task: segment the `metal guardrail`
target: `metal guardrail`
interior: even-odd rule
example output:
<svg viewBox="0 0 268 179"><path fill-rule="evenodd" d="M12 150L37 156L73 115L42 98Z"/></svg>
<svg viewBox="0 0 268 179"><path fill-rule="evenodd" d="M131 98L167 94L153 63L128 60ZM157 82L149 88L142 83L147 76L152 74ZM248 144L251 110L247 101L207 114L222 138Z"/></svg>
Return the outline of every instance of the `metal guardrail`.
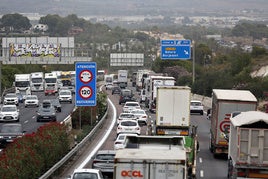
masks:
<svg viewBox="0 0 268 179"><path fill-rule="evenodd" d="M79 143L64 157L52 167L38 179L46 179L52 176L54 173L56 171L61 167L76 153L82 148L83 148L87 141L93 136L103 123L105 120L107 116L109 109L109 105L107 105L107 109L104 115L100 121L98 123L84 139ZM67 122L68 124L67 120L71 120L71 117L69 116L62 122L66 123Z"/></svg>

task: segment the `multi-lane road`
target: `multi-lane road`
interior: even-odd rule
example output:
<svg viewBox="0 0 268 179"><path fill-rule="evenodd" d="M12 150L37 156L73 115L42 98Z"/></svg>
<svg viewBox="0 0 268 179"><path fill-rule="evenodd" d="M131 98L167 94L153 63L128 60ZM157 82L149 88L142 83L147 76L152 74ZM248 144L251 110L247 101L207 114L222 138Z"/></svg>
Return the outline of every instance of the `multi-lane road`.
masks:
<svg viewBox="0 0 268 179"><path fill-rule="evenodd" d="M210 121L206 119L206 113L202 116L197 114L191 114L191 124L198 126L198 138L199 142L200 150L197 154L197 178L212 179L220 179L227 178L227 162L226 157L222 157L214 158L212 154L208 149L209 143L209 139ZM112 95L110 90L108 90L107 93L110 100L109 106L115 106L109 108L108 116L102 128L98 129L99 131L95 136L93 140L89 141L87 145L84 150L79 152L79 154L65 169L57 178L67 178L73 171L77 167L81 166L81 163L84 163L86 158L95 151L97 146L99 145L99 141L103 140L104 135L109 132L107 140L96 150L107 150L113 149L114 142L116 137L116 126L114 122L113 118L118 116L122 111L122 105L118 105L119 95ZM37 108L25 108L23 104L20 104L19 106L21 118L20 119L20 123L22 123L25 131L29 133L35 132L37 128L44 124L43 122L36 122L36 112ZM60 121L64 120L73 110L75 104L63 103L62 106L62 112L57 114L57 120ZM51 99L57 96L46 96L41 92L36 92L41 102L44 99ZM142 135L146 135L147 130L147 126L142 126ZM89 160L84 166L91 169L91 160ZM147 112L150 117L151 115L151 120L155 120L155 114ZM112 130L109 129L111 125ZM0 122L0 127L2 124Z"/></svg>

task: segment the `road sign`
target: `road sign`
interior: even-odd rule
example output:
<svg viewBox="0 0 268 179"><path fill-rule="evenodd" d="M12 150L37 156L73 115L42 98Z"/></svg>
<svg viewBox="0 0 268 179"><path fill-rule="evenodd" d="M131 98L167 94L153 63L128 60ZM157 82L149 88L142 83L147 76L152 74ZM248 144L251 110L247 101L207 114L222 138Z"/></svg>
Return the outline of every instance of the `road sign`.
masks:
<svg viewBox="0 0 268 179"><path fill-rule="evenodd" d="M191 41L189 40L161 40L161 59L177 59L186 60L191 58Z"/></svg>
<svg viewBox="0 0 268 179"><path fill-rule="evenodd" d="M78 106L96 106L96 75L97 77L96 63L94 62L78 62L75 64L76 78L76 91L75 105Z"/></svg>

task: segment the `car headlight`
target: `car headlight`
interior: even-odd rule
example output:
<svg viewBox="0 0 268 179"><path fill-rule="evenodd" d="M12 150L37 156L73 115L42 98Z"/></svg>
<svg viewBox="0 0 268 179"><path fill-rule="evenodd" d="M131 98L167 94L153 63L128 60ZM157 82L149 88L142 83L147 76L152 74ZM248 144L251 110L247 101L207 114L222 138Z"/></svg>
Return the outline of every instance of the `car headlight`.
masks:
<svg viewBox="0 0 268 179"><path fill-rule="evenodd" d="M1 136L0 135L0 139L3 139L5 137Z"/></svg>
<svg viewBox="0 0 268 179"><path fill-rule="evenodd" d="M52 113L52 115L55 115L55 113Z"/></svg>

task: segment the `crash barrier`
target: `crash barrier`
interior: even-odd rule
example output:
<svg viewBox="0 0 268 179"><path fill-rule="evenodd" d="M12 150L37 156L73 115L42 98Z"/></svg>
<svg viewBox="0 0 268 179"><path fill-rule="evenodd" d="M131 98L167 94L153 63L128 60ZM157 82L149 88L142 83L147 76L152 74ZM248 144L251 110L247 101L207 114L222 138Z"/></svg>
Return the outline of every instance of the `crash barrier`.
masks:
<svg viewBox="0 0 268 179"><path fill-rule="evenodd" d="M106 119L106 118L108 114L109 109L109 105L107 105L107 109L103 117L102 118L97 124L85 138L79 143L64 157L39 178L40 179L44 179L51 178L52 175L60 168L69 161L70 158L74 156L77 152L81 150L89 140L95 134L99 128L101 128ZM72 128L71 118L70 114L69 116L61 122L65 124L66 126L67 124L69 129L70 124Z"/></svg>

